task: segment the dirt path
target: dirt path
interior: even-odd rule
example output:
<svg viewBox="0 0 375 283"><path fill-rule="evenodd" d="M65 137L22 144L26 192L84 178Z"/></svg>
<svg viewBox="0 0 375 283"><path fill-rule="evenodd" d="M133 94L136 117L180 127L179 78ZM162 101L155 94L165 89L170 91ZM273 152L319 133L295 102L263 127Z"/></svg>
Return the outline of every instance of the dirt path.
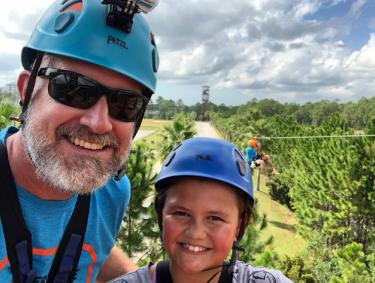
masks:
<svg viewBox="0 0 375 283"><path fill-rule="evenodd" d="M199 137L208 137L217 138L221 138L219 135L209 122L196 122L195 125L197 133L196 136Z"/></svg>

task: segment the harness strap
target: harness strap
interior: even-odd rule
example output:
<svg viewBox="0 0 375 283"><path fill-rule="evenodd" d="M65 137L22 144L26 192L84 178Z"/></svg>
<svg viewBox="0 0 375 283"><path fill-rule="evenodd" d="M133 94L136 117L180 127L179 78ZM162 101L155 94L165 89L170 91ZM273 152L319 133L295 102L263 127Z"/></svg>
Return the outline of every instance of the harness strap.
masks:
<svg viewBox="0 0 375 283"><path fill-rule="evenodd" d="M226 264L224 264L222 268L221 274L219 279L218 283L231 283L233 279L233 268L229 270L228 265Z"/></svg>
<svg viewBox="0 0 375 283"><path fill-rule="evenodd" d="M27 228L23 217L14 182L9 165L7 153L4 143L0 141L0 184L2 184L0 191L0 211L8 258L11 268L14 282L29 282L35 280L35 273L32 269L32 256L31 235Z"/></svg>
<svg viewBox="0 0 375 283"><path fill-rule="evenodd" d="M23 217L14 180L9 165L6 147L4 143L0 141L0 184L2 184L0 191L0 212L7 252L14 283L32 283L36 277L35 271L32 268L32 250L31 233L27 228ZM65 283L72 282L74 278L82 248L84 236L86 231L91 195L79 195L74 210L61 240L48 275L47 283Z"/></svg>
<svg viewBox="0 0 375 283"><path fill-rule="evenodd" d="M164 260L159 262L158 261L156 268L156 274L157 282L168 283L173 283L169 267L169 260Z"/></svg>
<svg viewBox="0 0 375 283"><path fill-rule="evenodd" d="M61 240L48 275L47 283L59 283L72 282L74 278L82 248L84 238L87 225L91 194L86 195L79 195L77 201L75 208Z"/></svg>

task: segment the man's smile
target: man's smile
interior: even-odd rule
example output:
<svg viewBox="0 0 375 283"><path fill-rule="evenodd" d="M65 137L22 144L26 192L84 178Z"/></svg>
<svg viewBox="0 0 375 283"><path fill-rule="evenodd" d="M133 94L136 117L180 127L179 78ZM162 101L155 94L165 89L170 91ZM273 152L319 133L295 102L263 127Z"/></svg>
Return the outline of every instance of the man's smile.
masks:
<svg viewBox="0 0 375 283"><path fill-rule="evenodd" d="M69 137L70 142L75 145L78 146L82 147L86 149L93 150L102 150L106 145L103 144L93 143L88 142L82 139L77 138Z"/></svg>

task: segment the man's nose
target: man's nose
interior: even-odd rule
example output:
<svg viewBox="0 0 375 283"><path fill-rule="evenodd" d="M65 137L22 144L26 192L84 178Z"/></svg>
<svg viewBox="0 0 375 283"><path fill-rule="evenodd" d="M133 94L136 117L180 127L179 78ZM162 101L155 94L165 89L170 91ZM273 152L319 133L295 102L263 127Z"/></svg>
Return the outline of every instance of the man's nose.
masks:
<svg viewBox="0 0 375 283"><path fill-rule="evenodd" d="M103 95L98 101L95 105L88 109L83 110L83 113L80 120L80 123L90 128L93 133L102 134L112 131L112 124L111 119L109 115L108 105L107 101L106 96Z"/></svg>

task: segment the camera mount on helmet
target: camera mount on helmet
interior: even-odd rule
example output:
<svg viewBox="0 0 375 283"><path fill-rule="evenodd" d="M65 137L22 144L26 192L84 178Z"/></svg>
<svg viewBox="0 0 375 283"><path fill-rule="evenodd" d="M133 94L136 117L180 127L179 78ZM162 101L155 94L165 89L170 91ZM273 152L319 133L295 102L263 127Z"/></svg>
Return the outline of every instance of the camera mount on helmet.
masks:
<svg viewBox="0 0 375 283"><path fill-rule="evenodd" d="M133 23L133 18L136 13L142 12L146 13L152 10L158 4L158 0L102 0L102 4L108 5L108 12L106 20L107 25L108 25L121 30L130 34Z"/></svg>

